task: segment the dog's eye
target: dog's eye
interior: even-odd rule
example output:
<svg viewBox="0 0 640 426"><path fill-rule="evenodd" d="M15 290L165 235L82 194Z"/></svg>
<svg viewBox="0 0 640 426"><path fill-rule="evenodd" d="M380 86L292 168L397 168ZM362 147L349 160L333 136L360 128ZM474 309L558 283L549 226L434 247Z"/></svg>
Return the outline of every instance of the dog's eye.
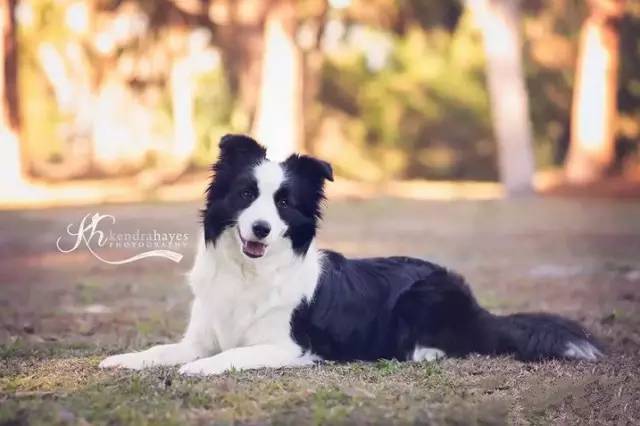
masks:
<svg viewBox="0 0 640 426"><path fill-rule="evenodd" d="M249 190L245 190L241 192L241 197L246 200L251 200L254 198L254 194L253 191Z"/></svg>
<svg viewBox="0 0 640 426"><path fill-rule="evenodd" d="M289 204L287 200L283 198L277 201L277 206L281 208L285 208L289 207Z"/></svg>

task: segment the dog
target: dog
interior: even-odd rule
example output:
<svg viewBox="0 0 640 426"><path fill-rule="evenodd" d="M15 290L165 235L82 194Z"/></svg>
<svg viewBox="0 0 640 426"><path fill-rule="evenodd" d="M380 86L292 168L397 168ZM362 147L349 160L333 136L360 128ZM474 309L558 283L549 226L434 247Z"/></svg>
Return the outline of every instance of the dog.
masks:
<svg viewBox="0 0 640 426"><path fill-rule="evenodd" d="M206 192L206 205L202 213L203 230L189 281L194 297L186 333L178 343L155 346L143 351L110 356L99 364L103 368L143 369L148 367L181 365L179 372L186 375L212 375L234 370L307 366L323 360L342 362L360 360L396 359L406 361L432 361L446 356L461 357L474 353L489 355L511 354L524 361L564 358L597 361L605 355L602 345L579 324L563 317L544 313L521 313L497 316L480 307L463 278L441 266L423 260L407 257L348 259L336 252L317 249L315 238L321 216L325 181L333 181L332 168L328 163L310 156L294 154L281 163L267 160L265 148L245 135L225 135L220 142L220 155L213 167L214 174Z"/></svg>

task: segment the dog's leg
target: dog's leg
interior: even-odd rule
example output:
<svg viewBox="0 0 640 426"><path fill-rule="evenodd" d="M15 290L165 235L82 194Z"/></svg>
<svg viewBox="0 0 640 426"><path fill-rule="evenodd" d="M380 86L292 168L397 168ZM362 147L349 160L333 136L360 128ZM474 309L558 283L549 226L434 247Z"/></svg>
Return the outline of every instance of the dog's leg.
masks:
<svg viewBox="0 0 640 426"><path fill-rule="evenodd" d="M169 366L181 364L196 359L201 355L190 345L184 342L181 342L173 344L157 345L146 350L138 352L127 353L111 356L103 360L99 365L100 368L123 368L137 370L157 366Z"/></svg>
<svg viewBox="0 0 640 426"><path fill-rule="evenodd" d="M121 354L108 357L99 364L99 368L124 368L137 370L157 366L172 366L187 363L202 357L212 355L220 350L214 332L202 306L196 298L193 304L189 324L182 340L177 343L154 346L144 351Z"/></svg>
<svg viewBox="0 0 640 426"><path fill-rule="evenodd" d="M180 368L179 373L189 375L212 375L219 374L233 369L240 370L264 368L298 367L312 365L315 360L313 356L302 353L301 349L292 343L286 343L281 345L271 344L266 344L251 346L234 348L223 352L212 357L200 359L196 361L186 364Z"/></svg>

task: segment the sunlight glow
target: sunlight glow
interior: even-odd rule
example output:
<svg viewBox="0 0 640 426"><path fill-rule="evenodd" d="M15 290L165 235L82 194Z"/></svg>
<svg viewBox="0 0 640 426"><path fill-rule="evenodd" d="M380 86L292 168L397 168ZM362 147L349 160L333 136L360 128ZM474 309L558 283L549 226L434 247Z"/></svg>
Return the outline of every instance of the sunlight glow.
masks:
<svg viewBox="0 0 640 426"><path fill-rule="evenodd" d="M346 8L350 6L352 2L352 0L329 0L329 2L330 6L336 9L342 9Z"/></svg>
<svg viewBox="0 0 640 426"><path fill-rule="evenodd" d="M611 59L603 38L603 33L594 26L590 26L586 29L584 45L589 47L584 54L582 67L583 71L582 76L584 80L581 86L583 90L578 95L581 100L577 104L582 110L578 115L589 118L581 121L581 126L576 126L577 140L581 140L583 147L594 153L600 152L602 141L606 139L608 130L605 125L606 121L597 118L608 114L607 109L608 101L605 80L607 71L610 67Z"/></svg>
<svg viewBox="0 0 640 426"><path fill-rule="evenodd" d="M64 112L69 112L72 108L74 100L73 86L69 80L68 74L61 56L53 44L47 42L40 45L37 52L38 58L48 79L51 83L58 104Z"/></svg>
<svg viewBox="0 0 640 426"><path fill-rule="evenodd" d="M89 18L88 13L87 4L80 2L75 2L68 7L65 14L65 22L68 28L74 32L78 34L83 34L87 32L89 28Z"/></svg>
<svg viewBox="0 0 640 426"><path fill-rule="evenodd" d="M254 133L257 138L264 143L268 150L268 158L275 160L282 160L293 152L299 135L298 120L294 118L300 111L301 106L297 103L301 82L298 77L300 64L299 53L279 20L270 18L267 23L267 39L262 73L263 83L261 90L258 119L255 125ZM274 108L273 100L278 100L278 107Z"/></svg>
<svg viewBox="0 0 640 426"><path fill-rule="evenodd" d="M393 41L391 37L380 31L377 31L362 25L357 25L349 32L348 43L358 49L364 54L367 66L370 71L376 72L385 67L393 47Z"/></svg>
<svg viewBox="0 0 640 426"><path fill-rule="evenodd" d="M29 2L21 1L17 4L15 13L16 15L16 19L19 25L23 27L31 27L34 23L34 13L33 6Z"/></svg>

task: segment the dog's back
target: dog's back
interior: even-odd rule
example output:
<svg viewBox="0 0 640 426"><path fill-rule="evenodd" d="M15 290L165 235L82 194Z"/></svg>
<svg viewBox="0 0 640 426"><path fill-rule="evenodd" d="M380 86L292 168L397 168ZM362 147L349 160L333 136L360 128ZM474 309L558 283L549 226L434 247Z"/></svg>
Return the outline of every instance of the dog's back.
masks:
<svg viewBox="0 0 640 426"><path fill-rule="evenodd" d="M403 257L376 258L351 260L333 252L326 252L322 263L322 272L312 299L303 301L293 314L291 322L291 333L295 341L306 350L323 358L336 361L389 359L412 360L421 350L426 349L451 356L464 356L471 353L492 354L512 354L524 360L567 357L594 360L601 355L601 347L588 332L574 322L558 316L547 314L517 314L497 317L479 306L462 277L438 265L418 259Z"/></svg>

